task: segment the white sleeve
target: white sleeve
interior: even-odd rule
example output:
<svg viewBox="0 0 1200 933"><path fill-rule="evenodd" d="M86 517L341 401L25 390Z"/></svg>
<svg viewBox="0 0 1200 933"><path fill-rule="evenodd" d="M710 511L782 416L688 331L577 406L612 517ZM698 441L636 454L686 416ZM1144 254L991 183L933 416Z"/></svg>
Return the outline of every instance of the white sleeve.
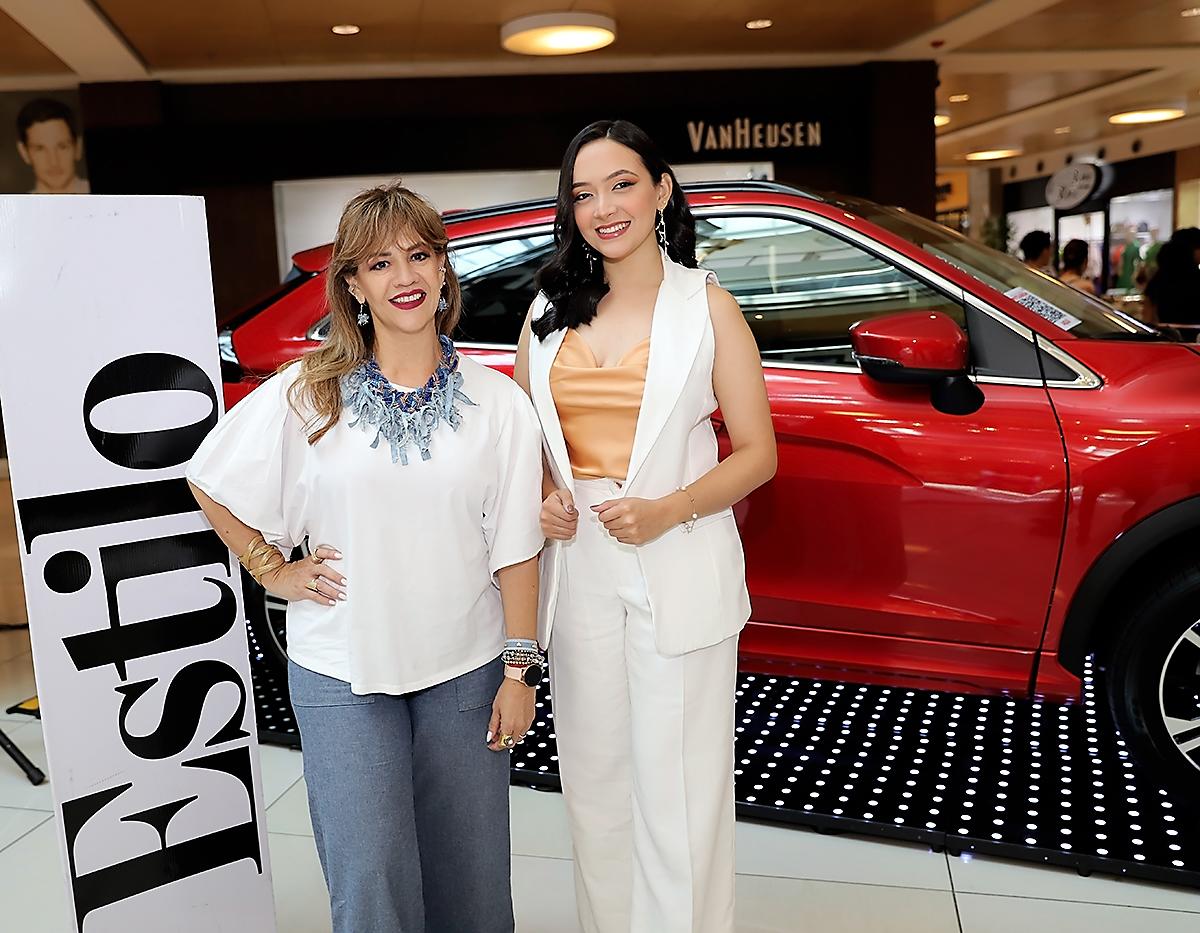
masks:
<svg viewBox="0 0 1200 933"><path fill-rule="evenodd" d="M489 568L493 576L501 569L523 562L538 555L546 542L539 521L542 475L542 446L540 425L531 402L521 389L513 383L508 417L502 421L500 436L495 439L497 452L497 475L491 478L484 507L483 529L489 555Z"/></svg>
<svg viewBox="0 0 1200 933"><path fill-rule="evenodd" d="M289 551L303 539L303 493L300 479L307 442L299 417L288 405L287 390L295 379L291 371L269 378L222 417L192 457L185 472L188 480L245 524L259 531L267 541Z"/></svg>

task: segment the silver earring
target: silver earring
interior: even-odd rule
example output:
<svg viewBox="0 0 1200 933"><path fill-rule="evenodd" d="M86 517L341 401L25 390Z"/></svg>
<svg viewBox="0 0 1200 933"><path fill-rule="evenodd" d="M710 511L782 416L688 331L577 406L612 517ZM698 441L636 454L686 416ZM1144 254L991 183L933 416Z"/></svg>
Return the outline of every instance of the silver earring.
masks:
<svg viewBox="0 0 1200 933"><path fill-rule="evenodd" d="M370 318L365 301L359 301L359 310L357 316L357 322L360 327L364 327L369 323Z"/></svg>
<svg viewBox="0 0 1200 933"><path fill-rule="evenodd" d="M595 251L585 242L583 246L583 249L588 262L589 276L594 276L595 268Z"/></svg>
<svg viewBox="0 0 1200 933"><path fill-rule="evenodd" d="M661 248L665 251L667 248L667 235L663 210L656 211L656 233L658 242Z"/></svg>
<svg viewBox="0 0 1200 933"><path fill-rule="evenodd" d="M448 303L444 295L439 297L439 302L437 308L437 313L441 314L446 312L448 309Z"/></svg>

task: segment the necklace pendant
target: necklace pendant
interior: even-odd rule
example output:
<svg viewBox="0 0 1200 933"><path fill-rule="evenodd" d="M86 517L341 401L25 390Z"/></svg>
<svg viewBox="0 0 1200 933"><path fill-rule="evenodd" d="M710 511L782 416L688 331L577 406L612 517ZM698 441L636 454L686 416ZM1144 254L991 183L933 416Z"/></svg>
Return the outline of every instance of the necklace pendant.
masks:
<svg viewBox="0 0 1200 933"><path fill-rule="evenodd" d="M431 460L431 436L442 423L447 423L454 432L461 425L462 416L457 403L472 407L476 404L462 391L463 377L458 371L458 354L448 336L440 335L441 359L438 367L423 387L412 391L398 390L389 383L373 357L342 379L343 406L355 417L348 426L376 430L371 448L379 447L382 440L387 440L393 464L408 465L407 447L416 447L423 461Z"/></svg>

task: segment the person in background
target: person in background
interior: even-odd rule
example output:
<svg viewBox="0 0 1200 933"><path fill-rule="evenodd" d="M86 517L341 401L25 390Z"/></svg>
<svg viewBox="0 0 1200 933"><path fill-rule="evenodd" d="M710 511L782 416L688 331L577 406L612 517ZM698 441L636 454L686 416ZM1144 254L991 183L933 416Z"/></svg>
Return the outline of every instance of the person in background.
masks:
<svg viewBox="0 0 1200 933"><path fill-rule="evenodd" d="M1020 242L1019 249L1023 262L1029 267L1037 271L1046 271L1051 261L1051 251L1052 239L1048 231L1036 230L1025 235Z"/></svg>
<svg viewBox="0 0 1200 933"><path fill-rule="evenodd" d="M1087 268L1089 257L1089 247L1085 241L1078 239L1071 239L1063 249L1061 260L1062 272L1059 278L1063 283L1091 295L1094 291L1093 283L1087 275Z"/></svg>
<svg viewBox="0 0 1200 933"><path fill-rule="evenodd" d="M90 194L89 181L78 177L76 165L82 158L82 141L77 134L74 116L70 108L60 101L48 98L37 98L24 105L17 116L17 149L22 160L31 167L36 182L29 194Z"/></svg>
<svg viewBox="0 0 1200 933"><path fill-rule="evenodd" d="M1153 314L1152 320L1166 324L1200 325L1200 227L1178 229L1158 253L1158 269L1145 289L1145 299Z"/></svg>

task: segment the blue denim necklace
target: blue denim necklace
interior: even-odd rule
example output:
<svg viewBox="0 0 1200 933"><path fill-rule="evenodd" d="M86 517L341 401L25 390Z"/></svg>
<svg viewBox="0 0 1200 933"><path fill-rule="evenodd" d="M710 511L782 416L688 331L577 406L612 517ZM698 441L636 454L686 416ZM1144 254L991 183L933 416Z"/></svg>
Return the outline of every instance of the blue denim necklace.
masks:
<svg viewBox="0 0 1200 933"><path fill-rule="evenodd" d="M441 362L423 388L412 391L399 390L389 383L372 356L342 379L341 386L344 407L355 417L348 427L361 426L364 431L375 430L375 437L370 446L376 449L384 439L389 445L393 463L408 464L407 449L410 445L418 448L422 460L430 460L431 433L444 421L456 432L463 419L456 403L476 406L461 390L464 378L458 370L458 354L451 340L440 334Z"/></svg>

